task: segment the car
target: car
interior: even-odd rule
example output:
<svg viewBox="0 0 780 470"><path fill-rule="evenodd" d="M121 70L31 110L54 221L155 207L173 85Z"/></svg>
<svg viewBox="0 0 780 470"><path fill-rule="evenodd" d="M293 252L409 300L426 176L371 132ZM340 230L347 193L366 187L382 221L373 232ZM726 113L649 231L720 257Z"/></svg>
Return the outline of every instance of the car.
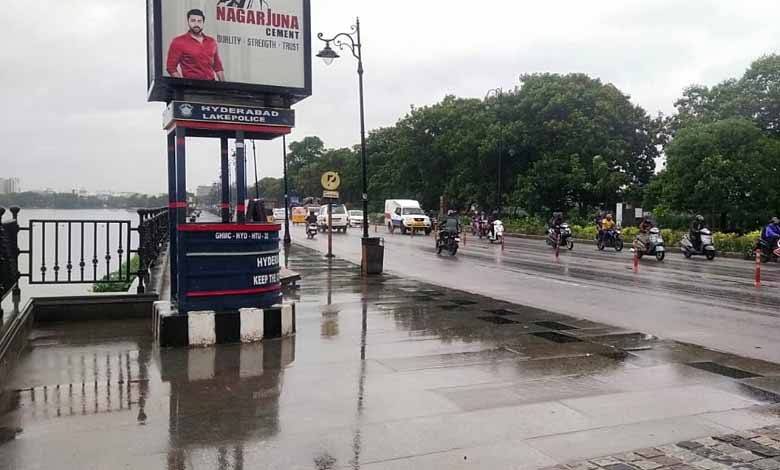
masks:
<svg viewBox="0 0 780 470"><path fill-rule="evenodd" d="M364 220L363 210L348 210L349 226L352 227L362 227Z"/></svg>
<svg viewBox="0 0 780 470"><path fill-rule="evenodd" d="M429 217L423 211L418 201L410 200L395 199L385 201L385 222L390 233L394 232L396 228L400 229L401 233L405 234L409 232L413 234L418 231L424 231L427 236L432 232L432 225Z"/></svg>
<svg viewBox="0 0 780 470"><path fill-rule="evenodd" d="M332 204L331 221L331 226L334 231L340 231L346 233L349 223L347 209L343 204ZM328 228L328 205L321 205L317 218L317 224L321 232L326 232Z"/></svg>
<svg viewBox="0 0 780 470"><path fill-rule="evenodd" d="M283 208L274 208L273 211L273 216L274 220L283 220L286 218L285 209Z"/></svg>

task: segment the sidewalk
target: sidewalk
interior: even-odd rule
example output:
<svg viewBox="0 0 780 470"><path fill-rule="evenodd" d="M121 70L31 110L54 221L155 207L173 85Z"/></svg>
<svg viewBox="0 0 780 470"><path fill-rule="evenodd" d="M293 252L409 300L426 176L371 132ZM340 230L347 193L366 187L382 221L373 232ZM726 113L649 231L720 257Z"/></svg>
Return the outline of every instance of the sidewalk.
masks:
<svg viewBox="0 0 780 470"><path fill-rule="evenodd" d="M0 427L22 430L11 440L0 445L0 468L29 469L56 463L60 469L114 468L119 462L127 468L365 469L542 468L779 424L780 365L749 359L602 324L387 275L363 280L356 265L337 259L329 261L315 252L295 245L288 255L289 267L303 274L300 289L287 292L287 301L297 302L297 336L289 339L203 349L158 350L152 343L145 321L48 325L35 329L30 350L5 388L13 397L13 410L0 418ZM636 460L609 470L656 470Z"/></svg>

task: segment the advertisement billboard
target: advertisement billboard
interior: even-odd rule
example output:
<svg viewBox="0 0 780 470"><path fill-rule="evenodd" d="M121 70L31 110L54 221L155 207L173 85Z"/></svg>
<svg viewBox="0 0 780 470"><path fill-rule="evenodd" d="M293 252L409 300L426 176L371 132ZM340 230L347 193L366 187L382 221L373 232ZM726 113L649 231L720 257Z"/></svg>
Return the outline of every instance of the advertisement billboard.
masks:
<svg viewBox="0 0 780 470"><path fill-rule="evenodd" d="M205 91L212 95L278 94L294 102L311 95L310 0L148 0L148 41L149 99L153 101L168 101L176 96L176 91L192 92Z"/></svg>

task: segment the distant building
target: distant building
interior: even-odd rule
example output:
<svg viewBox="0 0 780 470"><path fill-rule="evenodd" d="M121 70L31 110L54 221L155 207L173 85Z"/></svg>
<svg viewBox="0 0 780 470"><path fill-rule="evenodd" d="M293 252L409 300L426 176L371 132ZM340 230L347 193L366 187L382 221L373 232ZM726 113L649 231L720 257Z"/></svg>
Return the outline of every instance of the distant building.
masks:
<svg viewBox="0 0 780 470"><path fill-rule="evenodd" d="M16 177L12 177L10 178L0 178L0 194L10 194L17 193L21 192L21 188L20 179Z"/></svg>

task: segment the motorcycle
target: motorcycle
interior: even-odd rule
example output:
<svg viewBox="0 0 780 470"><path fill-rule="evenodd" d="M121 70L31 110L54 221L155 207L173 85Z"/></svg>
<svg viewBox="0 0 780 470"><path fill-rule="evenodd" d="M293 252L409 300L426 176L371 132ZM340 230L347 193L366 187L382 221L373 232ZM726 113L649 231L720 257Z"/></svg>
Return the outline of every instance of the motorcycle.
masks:
<svg viewBox="0 0 780 470"><path fill-rule="evenodd" d="M437 237L436 248L437 254L441 254L442 251L446 249L452 257L456 254L458 250L460 239L458 234L446 231L440 231Z"/></svg>
<svg viewBox="0 0 780 470"><path fill-rule="evenodd" d="M549 228L546 242L548 246L557 247L565 247L572 251L574 245L571 229L567 223L560 224L560 237L554 228Z"/></svg>
<svg viewBox="0 0 780 470"><path fill-rule="evenodd" d="M780 261L780 240L775 244L761 237L756 242L753 252L758 251L760 252L760 258L762 263L773 261L777 262Z"/></svg>
<svg viewBox="0 0 780 470"><path fill-rule="evenodd" d="M604 231L600 240L597 240L597 246L598 250L603 251L607 247L612 247L618 252L622 251L624 245L623 241L620 236L621 231L616 228Z"/></svg>
<svg viewBox="0 0 780 470"><path fill-rule="evenodd" d="M504 227L502 221L496 219L493 223L493 229L492 233L488 231L488 239L491 244L496 243L503 243L504 231Z"/></svg>
<svg viewBox="0 0 780 470"><path fill-rule="evenodd" d="M318 232L318 227L316 223L314 224L308 224L307 227L306 232L308 240L309 239L314 239Z"/></svg>
<svg viewBox="0 0 780 470"><path fill-rule="evenodd" d="M700 242L697 248L691 239L689 234L685 234L680 242L680 247L685 258L689 259L694 255L704 255L710 261L714 259L716 255L716 251L713 242L712 232L707 228L703 228L700 232Z"/></svg>
<svg viewBox="0 0 780 470"><path fill-rule="evenodd" d="M652 227L649 232L647 243L642 240L641 234L637 236L635 243L637 258L641 259L644 255L655 256L658 261L662 261L665 257L665 249L663 237L661 236L660 231L657 227Z"/></svg>

